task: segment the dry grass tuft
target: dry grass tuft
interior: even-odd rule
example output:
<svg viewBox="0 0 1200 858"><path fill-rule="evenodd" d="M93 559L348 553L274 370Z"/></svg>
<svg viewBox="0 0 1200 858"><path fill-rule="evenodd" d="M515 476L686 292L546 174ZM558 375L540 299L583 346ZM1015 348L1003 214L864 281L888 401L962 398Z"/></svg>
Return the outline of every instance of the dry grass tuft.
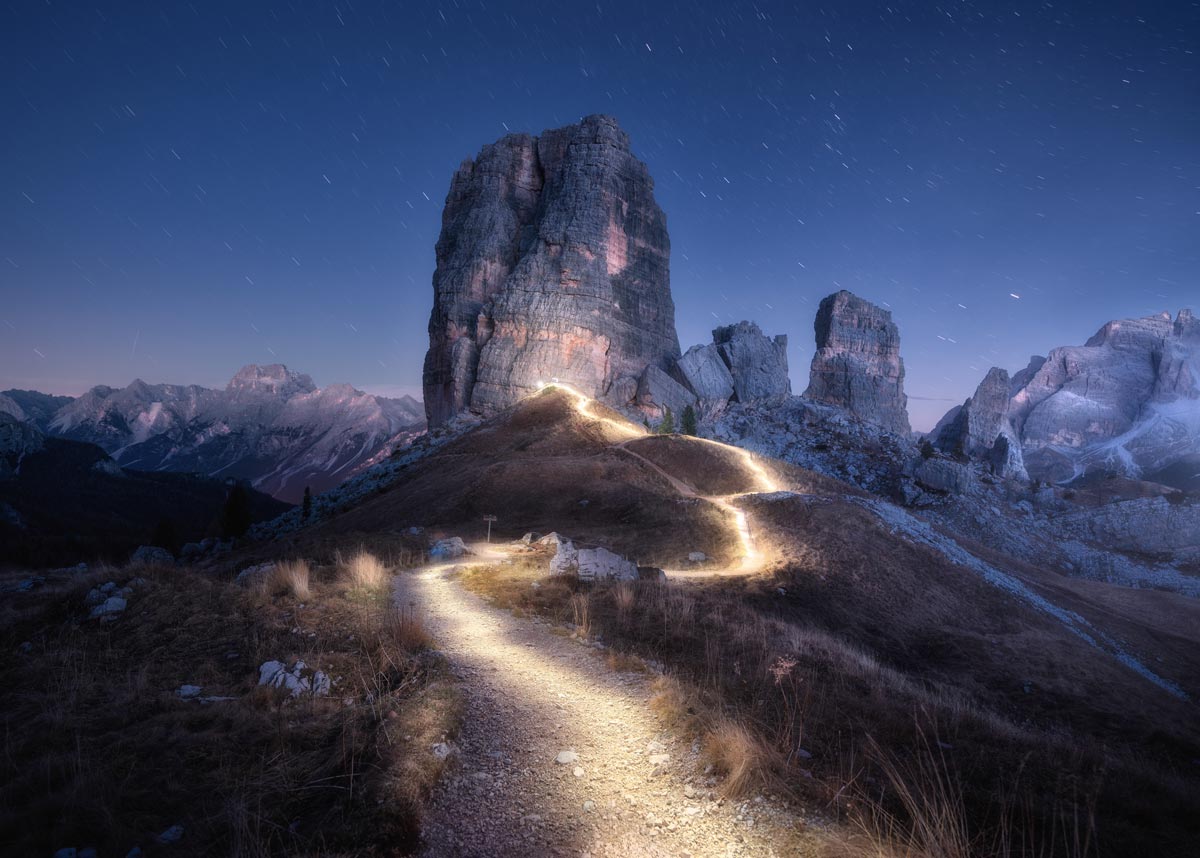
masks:
<svg viewBox="0 0 1200 858"><path fill-rule="evenodd" d="M403 652L410 654L434 648L434 639L415 610L409 608L393 607L386 612L381 626L381 634L386 643L396 647Z"/></svg>
<svg viewBox="0 0 1200 858"><path fill-rule="evenodd" d="M703 742L705 756L715 769L724 779L721 785L721 794L727 798L743 797L767 784L774 762L774 751L763 738L741 723L723 718L708 732Z"/></svg>
<svg viewBox="0 0 1200 858"><path fill-rule="evenodd" d="M390 577L384 564L374 555L361 548L347 560L343 560L340 553L336 556L336 562L342 574L353 589L372 591L380 590L388 584Z"/></svg>
<svg viewBox="0 0 1200 858"><path fill-rule="evenodd" d="M306 601L312 598L312 591L310 587L311 572L307 561L301 559L281 562L275 565L270 571L265 581L265 587L268 594L273 595L290 595L301 601Z"/></svg>

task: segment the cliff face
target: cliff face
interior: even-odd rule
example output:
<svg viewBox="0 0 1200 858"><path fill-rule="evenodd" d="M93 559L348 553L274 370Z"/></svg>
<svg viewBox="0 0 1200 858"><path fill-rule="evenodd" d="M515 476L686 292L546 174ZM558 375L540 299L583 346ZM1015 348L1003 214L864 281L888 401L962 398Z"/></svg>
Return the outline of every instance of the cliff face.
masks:
<svg viewBox="0 0 1200 858"><path fill-rule="evenodd" d="M1173 321L1169 314L1109 322L1082 346L1055 348L1028 381L1014 392L1009 417L1022 445L1031 477L1059 481L1092 470L1110 470L1133 476L1149 475L1182 459L1200 453L1200 325L1189 310L1181 310Z"/></svg>
<svg viewBox="0 0 1200 858"><path fill-rule="evenodd" d="M837 406L864 421L875 424L895 433L906 435L911 432L907 412L907 398L903 391L904 367L899 353L900 343L899 332L889 312L845 290L826 297L821 303L814 323L817 349L812 361L809 386L804 396L814 401Z"/></svg>
<svg viewBox="0 0 1200 858"><path fill-rule="evenodd" d="M523 134L508 135L459 166L447 196L434 276L435 301L429 325L430 343L424 366L425 406L430 427L438 427L465 410L485 415L501 410L556 377L586 393L622 405L630 401L647 366L666 370L679 353L669 281L669 242L665 219L653 196L653 183L644 164L631 155L628 137L610 116L588 116L578 124L532 136Z"/></svg>
<svg viewBox="0 0 1200 858"><path fill-rule="evenodd" d="M1022 477L1019 459L1030 478L1059 482L1092 471L1107 471L1162 481L1180 488L1190 488L1195 471L1189 463L1200 459L1200 324L1190 310L1181 310L1173 320L1169 314L1108 322L1082 346L1056 347L1046 358L1036 357L1006 385L1004 370L992 369L971 400L945 416L934 434L934 444L944 451L981 459L997 457L987 449L1002 435L1007 443L1005 475Z"/></svg>

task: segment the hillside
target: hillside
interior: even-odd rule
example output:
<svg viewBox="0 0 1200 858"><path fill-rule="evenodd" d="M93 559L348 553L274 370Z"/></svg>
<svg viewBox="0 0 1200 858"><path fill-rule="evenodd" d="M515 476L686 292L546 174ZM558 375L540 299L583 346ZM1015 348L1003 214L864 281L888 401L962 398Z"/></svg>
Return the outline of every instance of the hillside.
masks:
<svg viewBox="0 0 1200 858"><path fill-rule="evenodd" d="M214 529L230 486L223 480L178 473L144 472L119 467L103 450L92 444L50 437L38 439L38 448L23 455L15 469L3 474L4 459L0 457L0 561L41 566L100 560L123 561L135 547L161 539L164 526L178 544L219 535ZM252 489L248 491L250 516L255 522L286 511L288 505Z"/></svg>
<svg viewBox="0 0 1200 858"><path fill-rule="evenodd" d="M843 722L807 726L805 746L820 746L832 757L876 731L911 733L914 705L941 722L941 728L971 734L970 746L952 755L957 764L978 769L972 799L987 807L986 790L1043 738L1070 735L1086 747L1087 766L1115 765L1138 790L1167 806L1197 799L1196 772L1186 772L1186 786L1167 785L1149 770L1178 772L1200 753L1193 701L1200 693L1200 603L1181 595L1083 581L1037 568L948 535L903 509L825 476L715 442L681 436L656 436L570 391L550 388L534 395L402 469L395 483L358 506L296 534L291 549L317 553L354 540L370 541L416 526L431 537L483 538L485 514L498 514L493 541L552 531L664 568L706 636L729 633L703 609L788 629L769 649L781 658L800 640L823 634L880 665L879 688L864 693L896 696L874 713L858 709ZM642 653L687 671L695 650L661 630L642 640L625 628L609 630ZM1000 735L977 735L952 713L964 706L1006 726ZM1137 821L1113 817L1114 843L1138 835ZM1098 800L1107 808L1119 799L1106 783ZM1181 832L1171 829L1161 835L1165 855ZM534 552L534 581L549 558ZM497 583L512 574L500 565L494 573ZM598 593L595 611L602 617L606 598ZM704 552L705 562L688 562L691 552ZM844 666L810 689L820 691ZM491 592L486 576L475 584Z"/></svg>

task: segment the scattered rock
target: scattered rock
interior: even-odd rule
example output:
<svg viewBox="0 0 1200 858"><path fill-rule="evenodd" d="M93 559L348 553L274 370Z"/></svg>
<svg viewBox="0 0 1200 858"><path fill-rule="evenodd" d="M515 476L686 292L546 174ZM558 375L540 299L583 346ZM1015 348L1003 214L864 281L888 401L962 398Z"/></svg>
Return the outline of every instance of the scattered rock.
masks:
<svg viewBox="0 0 1200 858"><path fill-rule="evenodd" d="M265 663L259 667L260 676L258 684L287 689L291 697L295 698L306 695L317 697L329 696L331 687L330 677L322 671L309 672L308 666L302 660L297 660L290 670L281 662L272 660Z"/></svg>
<svg viewBox="0 0 1200 858"><path fill-rule="evenodd" d="M694 551L688 553L688 561L694 563L701 563L707 561L708 558L705 552L699 551Z"/></svg>
<svg viewBox="0 0 1200 858"><path fill-rule="evenodd" d="M438 760L446 760L453 752L452 746L444 742L440 742L431 746L431 752Z"/></svg>
<svg viewBox="0 0 1200 858"><path fill-rule="evenodd" d="M183 700L189 700L197 698L202 694L202 687L197 685L183 684L176 692L177 696Z"/></svg>
<svg viewBox="0 0 1200 858"><path fill-rule="evenodd" d="M275 562L268 562L250 566L239 572L235 579L235 583L242 586L254 586L265 580L276 567Z"/></svg>
<svg viewBox="0 0 1200 858"><path fill-rule="evenodd" d="M180 841L184 834L184 827L180 824L173 825L157 836L157 841L161 844L168 845L176 843Z"/></svg>
<svg viewBox="0 0 1200 858"><path fill-rule="evenodd" d="M127 599L117 596L110 596L101 603L93 607L90 612L89 618L94 619L99 619L103 622L113 620L127 608Z"/></svg>
<svg viewBox="0 0 1200 858"><path fill-rule="evenodd" d="M579 756L574 750L561 750L556 757L556 763L560 765L570 765L579 761Z"/></svg>
<svg viewBox="0 0 1200 858"><path fill-rule="evenodd" d="M173 555L165 549L160 547L143 545L138 547L132 554L129 561L130 566L143 566L174 565L175 559Z"/></svg>

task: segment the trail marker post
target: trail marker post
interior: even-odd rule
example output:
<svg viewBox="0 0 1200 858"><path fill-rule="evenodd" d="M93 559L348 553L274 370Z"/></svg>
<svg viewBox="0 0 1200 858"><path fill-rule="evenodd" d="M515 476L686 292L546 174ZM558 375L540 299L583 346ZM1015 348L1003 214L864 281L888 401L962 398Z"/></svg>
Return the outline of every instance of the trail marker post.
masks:
<svg viewBox="0 0 1200 858"><path fill-rule="evenodd" d="M487 523L487 541L490 545L490 537L491 527L493 522L497 521L497 517L494 515L488 515L483 518Z"/></svg>

